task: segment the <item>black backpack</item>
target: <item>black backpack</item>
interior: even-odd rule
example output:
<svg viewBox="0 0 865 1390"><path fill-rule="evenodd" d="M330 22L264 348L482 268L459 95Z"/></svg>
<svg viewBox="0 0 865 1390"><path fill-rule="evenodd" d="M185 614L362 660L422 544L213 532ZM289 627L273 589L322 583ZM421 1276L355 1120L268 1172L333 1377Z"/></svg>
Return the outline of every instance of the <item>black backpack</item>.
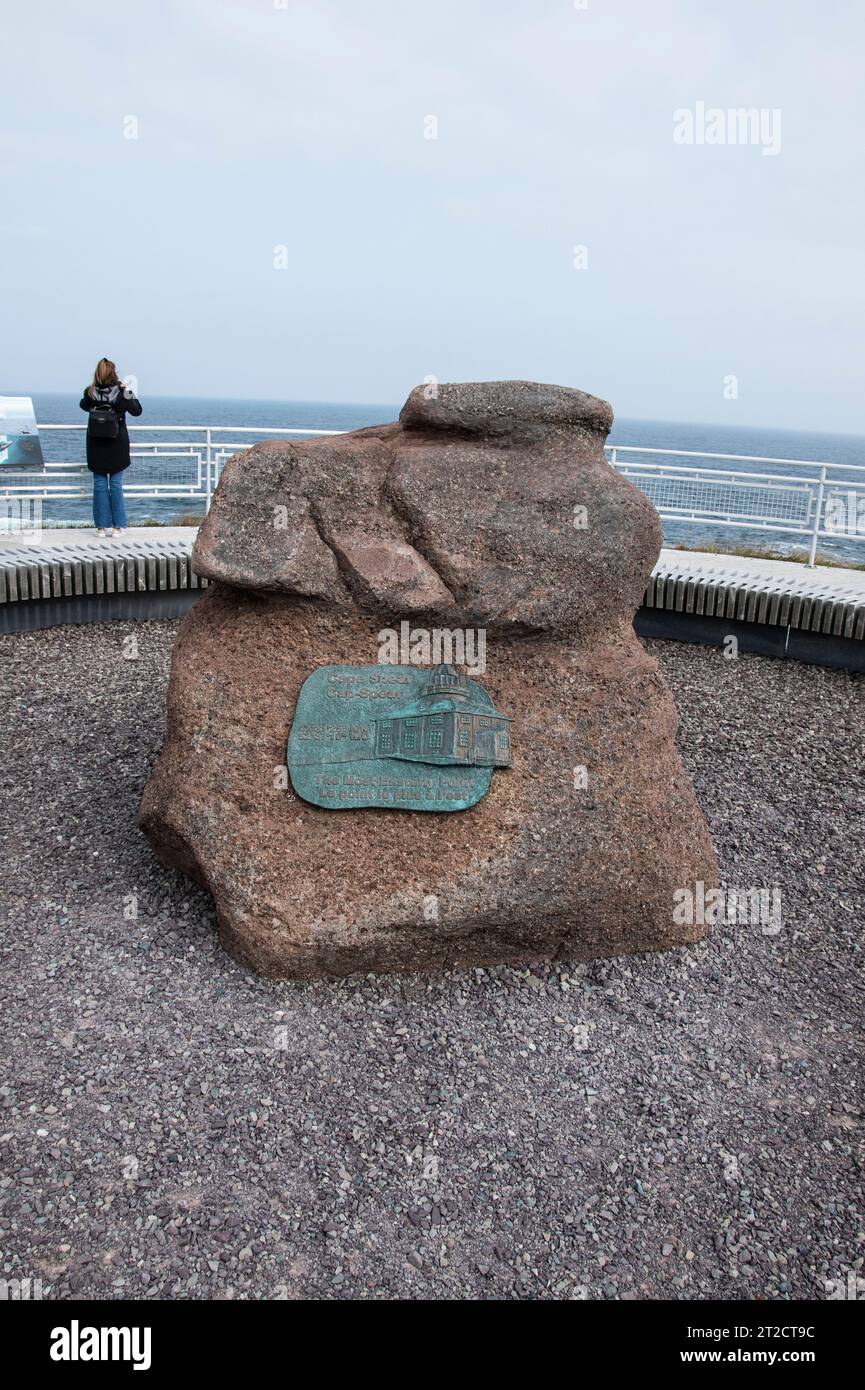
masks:
<svg viewBox="0 0 865 1390"><path fill-rule="evenodd" d="M107 394L97 400L97 404L93 406L89 414L88 427L89 434L94 438L111 440L118 437L120 430L119 416L113 404L119 395L119 389L113 386Z"/></svg>

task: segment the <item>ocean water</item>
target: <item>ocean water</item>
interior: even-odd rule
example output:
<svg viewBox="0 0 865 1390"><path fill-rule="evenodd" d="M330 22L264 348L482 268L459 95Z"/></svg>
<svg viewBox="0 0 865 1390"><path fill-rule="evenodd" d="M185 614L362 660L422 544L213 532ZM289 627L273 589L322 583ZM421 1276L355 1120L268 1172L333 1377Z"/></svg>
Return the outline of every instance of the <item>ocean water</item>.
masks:
<svg viewBox="0 0 865 1390"><path fill-rule="evenodd" d="M865 437L730 425L617 419L608 442L613 445L632 445L695 452L721 453L823 462L840 468L865 465ZM399 404L350 404L293 401L289 402L182 397L151 397L143 395L144 414L135 424L272 427L347 430L397 419ZM757 546L781 553L802 549L808 539L741 528L665 522L665 538L669 544L708 544ZM178 499L130 499L128 505L130 525L156 520L167 524L179 516L199 510L199 504ZM83 423L85 418L78 406L79 396L39 393L33 396L37 423ZM45 457L50 461L83 462L84 435L44 431L41 436ZM820 552L839 559L865 561L865 538L834 537L821 540ZM51 505L55 515L43 514L43 525L90 520L90 502L71 498ZM741 464L752 471L793 474L797 471L786 465ZM145 461L135 461L127 478L144 477L149 467ZM667 462L704 465L704 461L682 458ZM138 443L158 437L136 432ZM718 468L733 466L719 461Z"/></svg>

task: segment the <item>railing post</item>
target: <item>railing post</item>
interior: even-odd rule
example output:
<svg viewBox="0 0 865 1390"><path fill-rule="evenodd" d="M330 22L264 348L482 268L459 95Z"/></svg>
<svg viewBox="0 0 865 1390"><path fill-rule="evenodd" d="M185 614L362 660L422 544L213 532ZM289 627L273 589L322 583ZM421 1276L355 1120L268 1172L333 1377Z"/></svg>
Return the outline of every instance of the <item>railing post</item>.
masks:
<svg viewBox="0 0 865 1390"><path fill-rule="evenodd" d="M816 556L821 519L822 515L826 476L826 466L822 465L820 469L815 516L808 563L809 567L814 567L816 563Z"/></svg>
<svg viewBox="0 0 865 1390"><path fill-rule="evenodd" d="M205 436L206 486L205 509L205 515L208 513L211 505L212 495L213 473L211 433L211 427L206 427Z"/></svg>

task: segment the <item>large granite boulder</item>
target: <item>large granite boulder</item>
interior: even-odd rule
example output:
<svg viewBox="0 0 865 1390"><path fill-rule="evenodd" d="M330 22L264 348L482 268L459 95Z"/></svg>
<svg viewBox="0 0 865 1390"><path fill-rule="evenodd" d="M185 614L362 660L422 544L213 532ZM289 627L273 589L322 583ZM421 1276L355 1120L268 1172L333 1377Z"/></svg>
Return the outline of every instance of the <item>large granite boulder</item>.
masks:
<svg viewBox="0 0 865 1390"><path fill-rule="evenodd" d="M225 947L265 975L293 977L559 957L575 959L672 947L699 938L705 928L676 923L673 894L679 888L718 882L708 832L675 747L676 712L666 684L633 632L632 620L662 541L658 517L646 499L607 464L602 447L613 417L607 403L574 390L521 381L417 388L395 423L313 442L260 444L229 461L195 545L194 568L214 582L184 620L172 662L166 744L143 798L140 823L160 856L204 884L213 895ZM300 688L312 669L329 664L370 665L379 659L382 632L408 622L413 630L483 630L486 640L485 689L513 719L513 767L494 773L489 792L470 810L451 813L389 809L320 809L297 797L285 775L285 748Z"/></svg>

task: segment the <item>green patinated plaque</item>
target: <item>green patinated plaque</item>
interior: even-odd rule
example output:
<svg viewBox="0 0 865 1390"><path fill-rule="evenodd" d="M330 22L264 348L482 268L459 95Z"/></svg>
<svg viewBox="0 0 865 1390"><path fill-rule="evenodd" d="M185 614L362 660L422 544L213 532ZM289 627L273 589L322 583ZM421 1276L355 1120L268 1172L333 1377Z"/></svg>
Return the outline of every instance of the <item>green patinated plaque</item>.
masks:
<svg viewBox="0 0 865 1390"><path fill-rule="evenodd" d="M357 666L332 665L319 668L306 679L300 691L288 743L287 760L294 791L307 802L329 809L376 807L443 812L467 809L477 803L489 788L494 769L511 766L511 718L497 710L483 686L447 665L430 668L379 665Z"/></svg>

